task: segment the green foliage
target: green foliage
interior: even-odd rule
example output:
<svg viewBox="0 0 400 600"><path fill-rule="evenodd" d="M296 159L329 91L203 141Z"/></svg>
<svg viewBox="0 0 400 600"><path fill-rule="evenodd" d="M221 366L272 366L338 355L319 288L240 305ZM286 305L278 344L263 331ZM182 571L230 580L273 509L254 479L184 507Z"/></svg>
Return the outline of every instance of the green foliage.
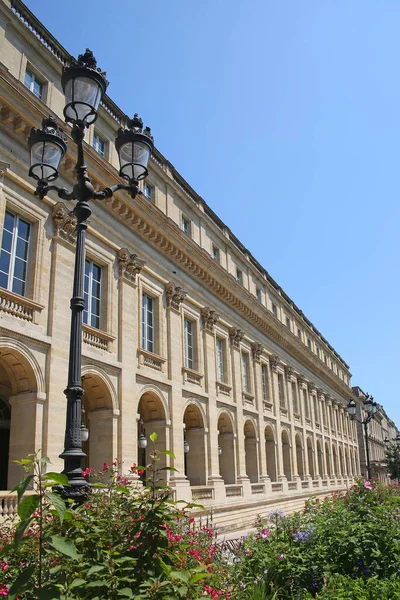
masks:
<svg viewBox="0 0 400 600"><path fill-rule="evenodd" d="M400 481L400 449L396 443L390 443L385 451L385 459L386 467L389 473L392 480Z"/></svg>
<svg viewBox="0 0 400 600"><path fill-rule="evenodd" d="M143 475L144 468L133 465L128 476L121 475L121 465L117 460L111 465L104 464L102 473L93 474L89 468L85 475L91 475L93 486L87 501L78 507L64 502L54 490L54 485L67 485L66 476L46 471L48 461L32 455L18 463L29 473L16 489L18 496L18 514L21 520L17 526L3 525L0 531L0 569L5 582L0 584L0 596L8 594L9 598L49 600L107 599L118 600L123 598L165 600L183 598L194 599L202 596L207 585L211 591L212 581L215 577L213 532L207 529L194 530L192 520L170 500L170 489L159 484L163 479L158 470L159 453L154 449L151 454L151 464L146 465L147 485L144 489L137 477ZM34 484L35 493L27 492L30 483ZM150 439L155 443L158 436L151 434Z"/></svg>
<svg viewBox="0 0 400 600"><path fill-rule="evenodd" d="M397 485L391 486L360 481L346 494L337 494L322 501L311 499L303 512L289 517L274 514L269 523L258 521L258 533L245 541L241 550L235 558L229 578L233 599L241 600L257 598L276 599L326 598L357 599L400 597L400 561L400 489Z"/></svg>

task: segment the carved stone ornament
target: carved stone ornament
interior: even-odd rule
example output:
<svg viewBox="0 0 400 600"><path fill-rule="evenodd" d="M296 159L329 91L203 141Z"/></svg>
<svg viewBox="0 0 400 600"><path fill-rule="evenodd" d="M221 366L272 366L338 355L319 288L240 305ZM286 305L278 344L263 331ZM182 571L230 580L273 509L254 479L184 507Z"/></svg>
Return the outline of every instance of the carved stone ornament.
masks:
<svg viewBox="0 0 400 600"><path fill-rule="evenodd" d="M77 221L73 211L68 210L64 203L58 202L53 208L52 212L53 222L54 236L58 236L70 242L75 243L76 239L76 225Z"/></svg>
<svg viewBox="0 0 400 600"><path fill-rule="evenodd" d="M316 387L314 383L313 382L309 382L308 385L309 389L309 393L312 394L317 392Z"/></svg>
<svg viewBox="0 0 400 600"><path fill-rule="evenodd" d="M304 385L306 382L305 378L301 375L300 374L297 378L298 384L300 386Z"/></svg>
<svg viewBox="0 0 400 600"><path fill-rule="evenodd" d="M285 376L288 382L289 381L290 381L295 374L294 370L292 367L288 366L286 367L285 368Z"/></svg>
<svg viewBox="0 0 400 600"><path fill-rule="evenodd" d="M272 356L270 356L269 360L271 368L274 372L276 372L280 363L280 360L278 356L274 355Z"/></svg>
<svg viewBox="0 0 400 600"><path fill-rule="evenodd" d="M241 342L244 336L244 334L240 329L235 327L231 327L229 331L229 337L231 345L236 348L239 348Z"/></svg>
<svg viewBox="0 0 400 600"><path fill-rule="evenodd" d="M205 329L211 332L213 332L215 323L219 320L220 316L216 313L216 311L208 307L204 307L201 311L202 322Z"/></svg>
<svg viewBox="0 0 400 600"><path fill-rule="evenodd" d="M3 179L5 174L10 167L10 164L0 161L0 181Z"/></svg>
<svg viewBox="0 0 400 600"><path fill-rule="evenodd" d="M263 347L260 343L256 342L253 342L251 345L252 355L253 359L258 361L260 358L263 351Z"/></svg>
<svg viewBox="0 0 400 600"><path fill-rule="evenodd" d="M182 287L178 286L173 282L169 282L166 286L166 301L167 307L173 308L179 310L182 303L187 296L187 292Z"/></svg>
<svg viewBox="0 0 400 600"><path fill-rule="evenodd" d="M138 275L146 264L144 260L138 258L137 254L131 254L127 248L122 248L118 251L117 255L119 274L120 277L124 278L129 281L134 282L136 281L136 275Z"/></svg>

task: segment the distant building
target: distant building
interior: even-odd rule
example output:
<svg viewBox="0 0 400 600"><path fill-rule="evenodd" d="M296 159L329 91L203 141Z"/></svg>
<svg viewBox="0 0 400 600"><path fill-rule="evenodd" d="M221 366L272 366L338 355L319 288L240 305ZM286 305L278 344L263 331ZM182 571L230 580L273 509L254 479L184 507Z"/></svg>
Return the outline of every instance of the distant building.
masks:
<svg viewBox="0 0 400 600"><path fill-rule="evenodd" d="M360 472L356 425L348 419L346 407L351 394L349 366L266 271L162 154L156 150L150 162L150 174L134 202L124 191L105 202L94 201L88 231L86 267L83 366L86 419L90 434L86 447L88 465L97 468L117 457L127 466L149 460L150 440L144 454L138 451L138 436L158 432L157 448L171 450L176 457L164 459L178 470L167 476L177 498L201 502L221 527L252 524L256 516L279 504L285 509L300 508L308 495L346 488ZM34 195L34 181L28 178L27 138L32 126L39 127L43 117L52 114L68 134L69 128L63 121L64 98L60 82L62 68L72 57L19 0L0 0L0 220L1 226L0 291L0 488L12 489L21 474L13 461L39 449L51 459L54 469L63 469L59 455L63 448L66 400L63 392L67 379L69 326L74 254L74 219L70 205L51 192L43 201ZM112 141L128 117L106 96L95 124L86 132L87 165L96 189L118 183L118 157ZM71 186L76 157L72 143L61 166L61 184ZM190 447L185 461L184 437ZM3 508L9 500L2 494Z"/></svg>

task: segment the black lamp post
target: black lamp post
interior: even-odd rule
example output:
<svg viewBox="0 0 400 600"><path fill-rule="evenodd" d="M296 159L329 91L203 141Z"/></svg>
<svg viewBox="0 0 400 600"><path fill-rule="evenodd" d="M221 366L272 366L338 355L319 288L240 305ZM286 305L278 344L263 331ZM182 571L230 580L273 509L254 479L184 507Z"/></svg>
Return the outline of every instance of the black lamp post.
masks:
<svg viewBox="0 0 400 600"><path fill-rule="evenodd" d="M366 413L362 420L358 419L356 416L357 405L353 399L350 399L348 403L347 408L350 418L357 421L363 426L364 430L365 443L366 453L367 475L368 480L372 479L371 478L371 466L370 461L369 446L368 425L369 423L377 412L377 403L374 401L372 396L367 395L366 400L364 400L364 409Z"/></svg>
<svg viewBox="0 0 400 600"><path fill-rule="evenodd" d="M74 212L77 221L76 230L77 234L73 289L71 301L71 324L68 379L66 391L67 407L64 450L60 457L64 459L64 471L69 481L69 487L61 490L64 496L78 501L84 499L87 492L88 483L82 475L81 462L85 455L82 450L81 429L81 403L83 392L81 381L82 347L82 328L84 304L84 274L87 219L91 216L90 200L103 200L110 197L118 190L127 190L133 199L139 193L138 182L148 175L147 164L154 147L149 127L143 130L143 123L136 115L127 123L128 129L119 129L115 143L119 156L121 177L127 180L128 184L118 184L95 193L85 165L83 144L85 129L96 121L99 104L108 84L91 51L87 50L62 71L62 84L66 102L64 112L65 120L72 124L71 137L77 146L76 183L71 191L52 184L57 178L59 165L67 149L66 136L52 117L44 118L41 130L32 129L28 142L31 158L30 176L37 180L36 194L42 199L51 190L56 190L60 199L76 201Z"/></svg>

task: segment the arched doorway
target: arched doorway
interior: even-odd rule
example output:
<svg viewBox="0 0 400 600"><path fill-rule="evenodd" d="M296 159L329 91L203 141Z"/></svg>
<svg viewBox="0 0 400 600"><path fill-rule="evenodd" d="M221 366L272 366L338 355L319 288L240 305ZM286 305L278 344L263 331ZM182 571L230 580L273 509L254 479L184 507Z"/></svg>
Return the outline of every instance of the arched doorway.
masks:
<svg viewBox="0 0 400 600"><path fill-rule="evenodd" d="M322 478L324 474L323 465L323 456L320 439L319 441L318 439L316 443L317 453L318 466L319 476Z"/></svg>
<svg viewBox="0 0 400 600"><path fill-rule="evenodd" d="M138 441L141 434L145 436L147 443L146 448L138 448L138 464L143 467L149 466L151 459L150 454L154 449L162 451L167 449L167 437L166 416L163 404L159 396L153 391L146 391L141 397L139 402L138 409L139 418L138 421ZM157 476L159 484L164 485L168 479L167 471L159 470L166 466L166 455L159 455L160 460L157 464L157 468L159 472ZM153 443L149 438L152 433L157 433L157 440ZM146 474L143 479L145 482Z"/></svg>
<svg viewBox="0 0 400 600"><path fill-rule="evenodd" d="M315 478L314 459L314 455L311 438L307 437L307 454L308 462L309 474L312 480L316 479Z"/></svg>
<svg viewBox="0 0 400 600"><path fill-rule="evenodd" d="M274 433L271 426L268 425L265 429L265 446L267 466L267 472L270 479L273 482L277 481L276 456L275 443Z"/></svg>
<svg viewBox="0 0 400 600"><path fill-rule="evenodd" d="M325 451L326 463L327 473L329 477L332 477L331 464L329 446L327 442L325 444Z"/></svg>
<svg viewBox="0 0 400 600"><path fill-rule="evenodd" d="M82 417L82 423L86 424L89 432L89 436L87 441L82 443L82 448L86 455L84 465L100 472L104 463L111 464L118 454L117 438L118 432L116 417L113 413L113 404L111 391L107 381L101 374L91 371L87 368L83 368L82 384L84 391L82 406L83 408Z"/></svg>
<svg viewBox="0 0 400 600"><path fill-rule="evenodd" d="M287 431L283 429L281 436L282 448L282 452L283 464L284 474L289 482L292 480L291 460L290 451L290 446L289 437Z"/></svg>
<svg viewBox="0 0 400 600"><path fill-rule="evenodd" d="M34 452L43 448L43 412L45 397L43 376L36 359L28 348L18 341L3 337L0 341L0 489L13 489L24 475L22 468L13 461L21 459Z"/></svg>
<svg viewBox="0 0 400 600"><path fill-rule="evenodd" d="M296 433L295 440L296 456L297 472L299 476L303 481L304 478L304 464L303 449L300 435Z"/></svg>
<svg viewBox="0 0 400 600"><path fill-rule="evenodd" d="M244 427L245 445L245 453L246 473L249 478L251 483L258 483L258 472L257 449L257 444L256 431L254 425L252 421L248 419L245 423Z"/></svg>
<svg viewBox="0 0 400 600"><path fill-rule="evenodd" d="M220 449L219 454L219 462L220 474L226 485L232 484L236 484L235 453L235 444L233 428L233 424L229 415L225 412L220 414L218 421L218 445Z"/></svg>
<svg viewBox="0 0 400 600"><path fill-rule="evenodd" d="M7 488L8 473L9 453L10 431L11 419L11 407L7 401L0 397L0 490L6 490Z"/></svg>
<svg viewBox="0 0 400 600"><path fill-rule="evenodd" d="M185 427L186 448L188 448L188 452L185 453L185 474L189 481L191 486L197 486L206 485L207 481L206 468L206 455L205 432L203 416L198 406L192 403L186 407L183 419Z"/></svg>

